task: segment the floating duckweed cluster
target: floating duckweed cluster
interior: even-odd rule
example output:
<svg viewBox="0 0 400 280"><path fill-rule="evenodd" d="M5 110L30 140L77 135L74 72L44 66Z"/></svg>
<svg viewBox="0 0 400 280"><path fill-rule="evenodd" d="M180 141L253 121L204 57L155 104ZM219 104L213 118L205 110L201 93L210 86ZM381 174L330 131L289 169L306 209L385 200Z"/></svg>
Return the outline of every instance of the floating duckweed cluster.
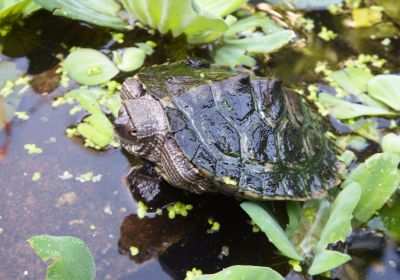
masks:
<svg viewBox="0 0 400 280"><path fill-rule="evenodd" d="M184 217L185 217L188 215L188 211L192 210L193 209L193 205L189 204L185 204L181 202L176 202L173 204L168 206L167 209L168 213L168 217L171 219L173 219L177 216L175 215L180 215Z"/></svg>
<svg viewBox="0 0 400 280"><path fill-rule="evenodd" d="M102 176L101 174L95 175L94 174L92 171L90 171L83 174L81 174L75 178L78 181L82 183L89 182L94 182L92 183L99 182L101 180Z"/></svg>
<svg viewBox="0 0 400 280"><path fill-rule="evenodd" d="M288 264L292 267L294 271L298 272L302 272L302 268L300 264L300 261L296 260L289 260Z"/></svg>
<svg viewBox="0 0 400 280"><path fill-rule="evenodd" d="M124 33L111 33L113 40L114 40L118 43L120 44L124 43Z"/></svg>
<svg viewBox="0 0 400 280"><path fill-rule="evenodd" d="M198 276L203 275L202 270L194 268L193 267L191 271L187 271L186 276L184 280L193 280Z"/></svg>
<svg viewBox="0 0 400 280"><path fill-rule="evenodd" d="M253 233L257 233L261 231L260 227L254 223L255 222L251 220L250 224L252 225L252 231Z"/></svg>
<svg viewBox="0 0 400 280"><path fill-rule="evenodd" d="M137 205L138 203L137 216L141 219L143 219L146 215L147 211L149 208L149 207L145 205L142 201L138 201Z"/></svg>
<svg viewBox="0 0 400 280"><path fill-rule="evenodd" d="M130 254L133 256L135 256L139 254L139 249L137 247L133 246L131 246L130 249Z"/></svg>
<svg viewBox="0 0 400 280"><path fill-rule="evenodd" d="M226 176L224 177L223 178L223 182L228 185L236 186L238 183L238 182L231 178L227 176Z"/></svg>
<svg viewBox="0 0 400 280"><path fill-rule="evenodd" d="M39 172L34 172L33 176L32 177L32 181L37 182L35 181L39 181L41 177L41 173Z"/></svg>
<svg viewBox="0 0 400 280"><path fill-rule="evenodd" d="M329 30L324 26L322 26L321 30L318 34L318 38L319 37L325 41L329 42L337 37L337 34L331 30Z"/></svg>
<svg viewBox="0 0 400 280"><path fill-rule="evenodd" d="M4 97L6 97L10 95L14 90L15 85L13 81L8 80L0 91L0 95Z"/></svg>
<svg viewBox="0 0 400 280"><path fill-rule="evenodd" d="M214 220L214 218L210 217L208 220L208 224L211 225L210 230L209 228L207 232L210 233L218 232L220 229L220 223Z"/></svg>
<svg viewBox="0 0 400 280"><path fill-rule="evenodd" d="M58 176L61 180L67 180L73 178L73 174L72 174L68 171L64 171L63 174Z"/></svg>
<svg viewBox="0 0 400 280"><path fill-rule="evenodd" d="M43 149L38 147L36 144L25 144L24 147L25 150L27 150L28 154L41 154L43 151Z"/></svg>
<svg viewBox="0 0 400 280"><path fill-rule="evenodd" d="M15 112L14 115L19 119L24 120L28 120L29 118L29 114L28 116L27 112L21 111L17 112Z"/></svg>

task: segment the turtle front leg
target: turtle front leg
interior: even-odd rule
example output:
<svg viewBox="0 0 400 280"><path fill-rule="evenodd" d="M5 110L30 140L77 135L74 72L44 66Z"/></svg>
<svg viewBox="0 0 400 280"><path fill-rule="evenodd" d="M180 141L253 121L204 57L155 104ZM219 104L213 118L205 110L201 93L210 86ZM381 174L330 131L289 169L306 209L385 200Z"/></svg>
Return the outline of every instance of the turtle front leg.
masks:
<svg viewBox="0 0 400 280"><path fill-rule="evenodd" d="M154 205L159 199L161 191L161 178L153 175L150 169L152 168L150 165L146 164L143 166L135 167L126 178L126 182L132 195L136 201L143 201L147 205Z"/></svg>
<svg viewBox="0 0 400 280"><path fill-rule="evenodd" d="M173 202L180 199L182 192L177 189L170 186L161 176L157 174L153 164L148 162L144 162L142 166L138 166L133 168L129 174L125 179L131 193L133 197L136 201L142 201L146 205L154 209L163 207L163 206Z"/></svg>

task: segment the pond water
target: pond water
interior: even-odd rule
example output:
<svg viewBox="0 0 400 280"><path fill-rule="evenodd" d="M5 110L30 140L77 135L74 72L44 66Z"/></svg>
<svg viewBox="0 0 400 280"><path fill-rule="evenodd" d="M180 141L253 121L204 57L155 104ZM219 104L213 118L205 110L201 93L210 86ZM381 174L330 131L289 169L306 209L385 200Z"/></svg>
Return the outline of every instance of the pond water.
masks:
<svg viewBox="0 0 400 280"><path fill-rule="evenodd" d="M58 62L57 54L64 53L72 46L82 46L98 48L112 48L109 34L104 31L41 12L15 31L16 36L4 43L3 59L15 61L20 69L34 75L33 89L23 94L17 111L26 111L30 117L27 121L15 119L0 132L0 279L45 279L46 264L41 261L26 242L31 236L43 234L76 236L87 243L94 257L97 270L97 279L124 279L151 280L184 279L186 271L196 267L210 274L233 264L247 264L268 266L278 271L288 279L308 279L301 275L291 272L286 258L280 256L262 233L253 233L247 217L235 199L219 195L209 195L197 196L166 188L164 204L173 200L191 204L195 207L186 218L180 217L171 220L165 215L149 215L143 219L136 217L137 205L124 180L133 166L141 163L116 148L98 152L85 147L80 139L68 139L65 134L66 128L79 122L84 114L69 115L70 105L52 108L52 101L66 92L66 88L58 87L49 94L40 94L58 85L54 70ZM381 45L365 44L347 29L332 22L326 13L316 13L309 15L317 21L336 28L341 37L335 44L328 46L317 39L307 52L285 49L274 55L272 60L263 68L259 69L260 73L281 77L287 85L317 80L312 70L317 60L325 59L336 63L349 56L363 52L373 51L392 61L392 66L399 66L398 42L394 41L389 51L382 51ZM354 259L332 275L338 279L400 279L400 251L394 239L368 231L353 233L347 249ZM166 39L157 43L163 48L149 59L149 64L165 61L165 56L171 56L171 50L180 42ZM75 178L89 171L98 176L98 182L81 182ZM149 35L135 32L127 36L126 45L133 41L150 39ZM24 144L34 144L43 149L43 153L29 155L24 148ZM221 231L214 233L208 233L210 217L221 223ZM130 245L138 247L140 252L136 257L129 254ZM281 211L283 203L270 203L277 214ZM33 182L32 177L36 171L41 173L41 179ZM67 171L73 175L71 179L59 178ZM177 50L174 58L181 58ZM201 55L201 51L189 54ZM321 276L312 279L325 279ZM222 254L229 250L228 256Z"/></svg>

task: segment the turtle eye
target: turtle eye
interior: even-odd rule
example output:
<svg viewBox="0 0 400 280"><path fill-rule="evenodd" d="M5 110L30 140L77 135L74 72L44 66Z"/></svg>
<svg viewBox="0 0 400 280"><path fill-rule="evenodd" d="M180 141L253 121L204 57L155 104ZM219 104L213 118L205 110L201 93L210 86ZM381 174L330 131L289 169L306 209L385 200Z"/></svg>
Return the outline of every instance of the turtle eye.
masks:
<svg viewBox="0 0 400 280"><path fill-rule="evenodd" d="M129 134L132 136L136 136L137 134L137 129L133 127L132 126L129 130Z"/></svg>

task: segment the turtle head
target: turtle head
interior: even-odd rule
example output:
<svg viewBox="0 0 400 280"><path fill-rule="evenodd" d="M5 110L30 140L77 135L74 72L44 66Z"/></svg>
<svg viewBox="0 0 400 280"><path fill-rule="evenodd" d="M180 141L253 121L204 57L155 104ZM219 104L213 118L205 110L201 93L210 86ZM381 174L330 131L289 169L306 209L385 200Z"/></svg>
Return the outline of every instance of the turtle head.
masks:
<svg viewBox="0 0 400 280"><path fill-rule="evenodd" d="M139 82L131 78L124 82L121 95L122 103L118 116L114 122L115 129L124 147L131 153L139 156L148 157L148 155L152 153L151 149L157 149L161 138L164 138L169 129L168 122L160 102L155 99L143 89Z"/></svg>

